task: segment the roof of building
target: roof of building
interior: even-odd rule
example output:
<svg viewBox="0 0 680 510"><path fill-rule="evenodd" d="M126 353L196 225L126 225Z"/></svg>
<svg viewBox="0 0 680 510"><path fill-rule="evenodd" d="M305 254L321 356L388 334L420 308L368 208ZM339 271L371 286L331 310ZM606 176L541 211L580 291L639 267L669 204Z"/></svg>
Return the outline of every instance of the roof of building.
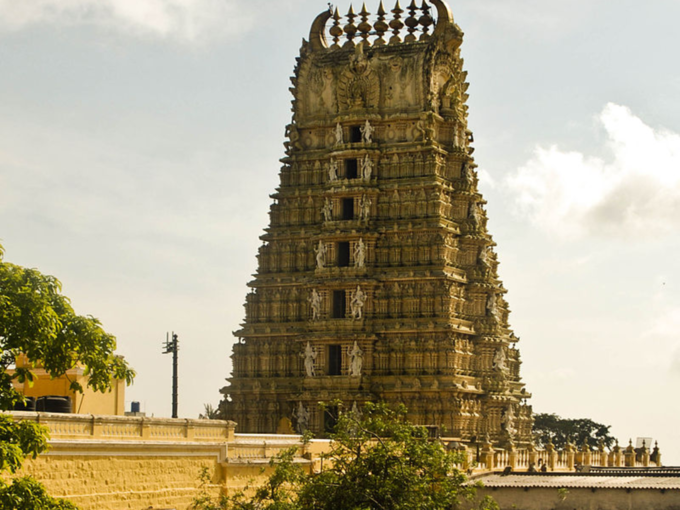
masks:
<svg viewBox="0 0 680 510"><path fill-rule="evenodd" d="M680 490L680 468L615 468L611 469L599 468L598 470L586 473L544 473L512 472L508 474L496 472L480 476L475 479L480 481L488 488L575 488L598 489L631 489Z"/></svg>

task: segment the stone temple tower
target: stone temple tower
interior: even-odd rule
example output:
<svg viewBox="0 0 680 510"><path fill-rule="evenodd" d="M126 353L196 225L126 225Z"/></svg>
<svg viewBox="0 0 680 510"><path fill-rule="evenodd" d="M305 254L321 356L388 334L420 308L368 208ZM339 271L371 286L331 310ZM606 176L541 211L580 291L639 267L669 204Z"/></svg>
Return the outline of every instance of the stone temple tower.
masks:
<svg viewBox="0 0 680 510"><path fill-rule="evenodd" d="M478 191L466 102L468 85L460 52L463 34L443 0L417 5L414 0L405 11L397 4L388 14L381 3L375 15L363 8L357 15L351 7L344 18L335 10L322 13L313 22L308 42L304 40L292 80L293 118L287 129L286 153L258 258L259 266L246 299L246 317L233 350L233 375L220 408L226 417L237 422L241 432L273 433L278 430L307 430L322 436L333 424L333 414L319 409L318 402L342 401L346 410L370 400L405 404L413 423L438 427L441 434L465 442L472 440L522 444L530 439L531 411L519 373L520 363L516 337L508 325L509 310L497 272L495 245L486 228L485 202Z"/></svg>

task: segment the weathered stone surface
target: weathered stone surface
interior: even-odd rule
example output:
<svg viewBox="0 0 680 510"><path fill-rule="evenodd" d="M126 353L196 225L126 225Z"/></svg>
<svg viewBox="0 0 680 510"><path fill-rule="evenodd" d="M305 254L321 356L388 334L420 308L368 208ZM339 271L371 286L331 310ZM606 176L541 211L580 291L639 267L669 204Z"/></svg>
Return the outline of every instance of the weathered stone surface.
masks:
<svg viewBox="0 0 680 510"><path fill-rule="evenodd" d="M246 317L233 352L233 374L222 405L227 417L237 422L240 431L271 433L285 417L297 428L323 434L331 423L316 404L341 399L349 409L353 404L380 400L407 405L413 423L442 427L443 434L466 441L488 437L495 444L525 443L530 438L531 412L524 402L529 397L519 376L520 359L508 321L509 309L498 273L495 245L486 228L485 202L478 190L466 101L468 86L460 52L462 33L442 1L433 1L439 17L431 35L429 12L410 20L405 38L397 34L404 23L393 20L390 42L341 21L337 13L324 12L313 24L309 42L303 43L293 79L293 113L280 180L270 212L271 220L258 255L258 271L245 302ZM382 14L373 25L377 34L382 36L387 22ZM360 371L352 362L361 351ZM331 46L325 35L330 17Z"/></svg>

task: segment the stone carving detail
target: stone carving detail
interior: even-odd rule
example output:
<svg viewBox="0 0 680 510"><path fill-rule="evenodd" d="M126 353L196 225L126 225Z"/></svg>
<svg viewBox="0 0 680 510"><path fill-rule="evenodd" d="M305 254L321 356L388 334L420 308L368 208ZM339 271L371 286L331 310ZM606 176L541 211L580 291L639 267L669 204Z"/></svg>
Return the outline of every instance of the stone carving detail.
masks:
<svg viewBox="0 0 680 510"><path fill-rule="evenodd" d="M308 298L312 312L312 320L315 321L320 319L321 311L321 306L322 298L316 289L312 289L311 293L309 298Z"/></svg>
<svg viewBox="0 0 680 510"><path fill-rule="evenodd" d="M320 240L318 245L315 249L315 257L317 269L323 269L325 266L325 259L327 252L327 247L324 242Z"/></svg>
<svg viewBox="0 0 680 510"><path fill-rule="evenodd" d="M364 125L360 129L361 134L363 143L369 144L373 142L372 137L375 130L371 125L367 118Z"/></svg>
<svg viewBox="0 0 680 510"><path fill-rule="evenodd" d="M370 181L372 176L373 168L373 163L370 157L367 154L361 161L361 176L364 181Z"/></svg>
<svg viewBox="0 0 680 510"><path fill-rule="evenodd" d="M349 369L349 373L350 377L360 377L363 365L363 352L358 345L357 341L355 341L353 347L348 349L348 353L350 358Z"/></svg>
<svg viewBox="0 0 680 510"><path fill-rule="evenodd" d="M361 237L355 245L354 250L354 266L357 268L363 268L365 264L365 254L366 248L362 238Z"/></svg>
<svg viewBox="0 0 680 510"><path fill-rule="evenodd" d="M353 321L362 319L363 309L365 303L367 298L366 294L362 291L360 286L357 286L357 290L352 293L352 297L350 303L350 308Z"/></svg>
<svg viewBox="0 0 680 510"><path fill-rule="evenodd" d="M359 202L359 215L361 220L367 220L370 218L372 201L370 198L363 194Z"/></svg>
<svg viewBox="0 0 680 510"><path fill-rule="evenodd" d="M505 349L503 347L499 347L496 351L494 355L493 362L493 369L503 374L507 373L508 369Z"/></svg>
<svg viewBox="0 0 680 510"><path fill-rule="evenodd" d="M336 160L331 160L328 165L328 177L330 182L333 182L338 180L338 164Z"/></svg>
<svg viewBox="0 0 680 510"><path fill-rule="evenodd" d="M487 304L486 306L487 314L496 321L499 320L499 312L497 304L497 296L494 294L490 294L487 299Z"/></svg>
<svg viewBox="0 0 680 510"><path fill-rule="evenodd" d="M322 209L322 213L325 221L328 222L333 220L332 214L333 208L332 203L328 198L324 198L324 205Z"/></svg>
<svg viewBox="0 0 680 510"><path fill-rule="evenodd" d="M397 5L390 15L380 8L377 22L348 23L326 13L317 18L308 43L304 44L292 78L293 118L287 129L286 152L258 259L258 268L245 304L245 322L236 334L242 341L234 346L234 373L223 404L229 418L238 422L243 432L271 433L286 413L300 432L308 428L323 436L322 422L311 403L339 398L347 405L380 400L407 405L411 422L422 424L443 424L464 442L488 432L491 443L507 442L509 430L519 445L531 440L531 409L516 403L530 397L519 377L519 353L507 345L516 341L510 329L503 287L497 275L495 245L486 228L485 203L479 192L467 120L467 83L459 48L462 35L442 0L436 0L437 26L429 15L430 2L407 7L407 15ZM355 378L348 386L316 373L321 358L329 376L345 374ZM300 375L307 377L300 394Z"/></svg>
<svg viewBox="0 0 680 510"><path fill-rule="evenodd" d="M304 359L304 364L305 372L307 377L315 377L315 361L318 354L316 350L311 345L309 341L308 341L304 351L301 355Z"/></svg>
<svg viewBox="0 0 680 510"><path fill-rule="evenodd" d="M310 413L309 412L302 402L298 402L298 406L293 413L293 417L297 422L296 427L299 434L304 434L308 430L309 426Z"/></svg>
<svg viewBox="0 0 680 510"><path fill-rule="evenodd" d="M378 106L379 95L379 79L378 75L372 68L370 63L363 50L363 45L356 45L356 52L351 56L349 67L340 77L337 87L338 101L341 109L374 108Z"/></svg>

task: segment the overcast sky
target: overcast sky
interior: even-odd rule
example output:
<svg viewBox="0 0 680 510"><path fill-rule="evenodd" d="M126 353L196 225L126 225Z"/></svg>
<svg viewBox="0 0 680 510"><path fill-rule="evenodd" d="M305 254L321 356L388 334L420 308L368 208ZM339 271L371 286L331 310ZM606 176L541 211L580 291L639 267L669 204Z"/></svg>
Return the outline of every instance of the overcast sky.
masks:
<svg viewBox="0 0 680 510"><path fill-rule="evenodd" d="M319 0L0 0L0 235L8 261L36 268L60 278L78 313L96 315L118 339L119 350L139 372L135 385L127 391L126 401L138 400L148 415L171 415L171 358L161 353L166 330L180 335L180 416L196 418L206 402L216 405L230 370L231 332L240 328L247 283L256 269L258 238L268 221L269 195L277 187L284 128L290 119L289 79L303 37L327 2ZM680 387L680 73L675 54L680 46L680 1L667 0L451 0L454 17L466 34L462 50L469 73L470 115L483 194L488 201L489 229L494 236L523 361L522 371L535 410L607 423L623 443L642 435L658 439L667 463L680 464L678 392Z"/></svg>

